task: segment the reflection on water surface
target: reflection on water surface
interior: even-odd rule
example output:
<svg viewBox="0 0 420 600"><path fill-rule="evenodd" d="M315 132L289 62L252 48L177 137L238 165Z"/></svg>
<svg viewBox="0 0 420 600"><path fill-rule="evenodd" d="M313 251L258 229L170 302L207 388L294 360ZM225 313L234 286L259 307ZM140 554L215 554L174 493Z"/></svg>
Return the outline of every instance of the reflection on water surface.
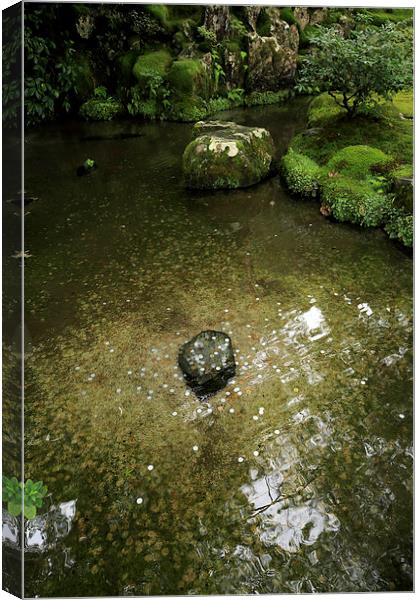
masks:
<svg viewBox="0 0 420 600"><path fill-rule="evenodd" d="M411 589L412 359L412 261L378 231L364 231L328 222L319 214L317 204L290 199L277 177L247 190L213 193L191 193L183 189L180 171L182 151L189 138L192 126L168 123L139 125L144 137L102 142L94 139L80 143L80 137L117 132L128 126L122 122L49 128L26 136L26 186L39 200L29 206L26 221L27 326L33 343L27 361L26 424L26 476L46 483L56 506L77 498L71 528L53 545L48 544L28 561L26 594L46 596L238 593L400 590ZM201 404L186 387L176 361L179 346L205 328L228 332L234 345L237 374L227 387ZM295 129L303 126L304 110L297 104L222 114L225 119L268 127L282 152ZM100 168L89 177L77 178L73 171L88 155L96 160Z"/></svg>

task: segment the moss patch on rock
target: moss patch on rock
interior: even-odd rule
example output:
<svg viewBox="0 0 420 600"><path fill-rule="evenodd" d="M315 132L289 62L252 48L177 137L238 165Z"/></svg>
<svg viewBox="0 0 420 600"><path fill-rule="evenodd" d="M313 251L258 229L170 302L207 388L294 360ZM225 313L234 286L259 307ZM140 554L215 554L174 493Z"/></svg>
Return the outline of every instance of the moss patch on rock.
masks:
<svg viewBox="0 0 420 600"><path fill-rule="evenodd" d="M172 62L171 54L165 48L160 50L144 53L138 57L133 67L133 75L141 86L146 86L152 77L159 77L164 78Z"/></svg>
<svg viewBox="0 0 420 600"><path fill-rule="evenodd" d="M198 136L186 147L183 157L183 168L186 186L191 188L198 189L231 189L250 186L260 181L269 174L274 152L274 144L270 134L267 130L260 128L252 128L240 126L234 123L212 122L198 123L194 126L193 136Z"/></svg>
<svg viewBox="0 0 420 600"><path fill-rule="evenodd" d="M185 58L174 61L168 73L168 80L171 88L176 96L180 98L184 96L199 96L204 99L209 99L211 92L211 82L205 66L200 59Z"/></svg>

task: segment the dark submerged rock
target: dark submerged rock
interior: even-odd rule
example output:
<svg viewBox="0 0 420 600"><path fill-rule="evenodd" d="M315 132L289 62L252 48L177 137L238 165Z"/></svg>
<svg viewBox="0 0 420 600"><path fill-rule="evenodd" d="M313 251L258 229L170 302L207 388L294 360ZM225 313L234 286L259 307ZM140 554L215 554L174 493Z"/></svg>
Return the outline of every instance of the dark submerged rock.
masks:
<svg viewBox="0 0 420 600"><path fill-rule="evenodd" d="M76 171L77 176L82 176L87 174L97 169L98 168L96 162L92 159L86 159L83 165L79 166Z"/></svg>
<svg viewBox="0 0 420 600"><path fill-rule="evenodd" d="M216 392L224 387L230 378L234 376L236 367L231 339L228 335L219 331L207 330L200 333L180 348L178 362L186 381L198 397L202 398Z"/></svg>

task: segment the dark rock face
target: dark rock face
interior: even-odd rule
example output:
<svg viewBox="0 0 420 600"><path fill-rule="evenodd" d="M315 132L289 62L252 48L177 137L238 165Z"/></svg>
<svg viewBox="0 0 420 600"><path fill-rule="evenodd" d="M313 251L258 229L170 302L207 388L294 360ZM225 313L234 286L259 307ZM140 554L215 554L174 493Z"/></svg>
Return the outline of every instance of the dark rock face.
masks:
<svg viewBox="0 0 420 600"><path fill-rule="evenodd" d="M236 367L231 339L227 334L217 331L207 330L200 333L180 348L178 361L187 383L200 398L216 392L225 386L229 378L234 377Z"/></svg>
<svg viewBox="0 0 420 600"><path fill-rule="evenodd" d="M204 26L206 29L215 33L217 41L222 41L229 37L231 32L230 12L228 6L214 5L205 6Z"/></svg>

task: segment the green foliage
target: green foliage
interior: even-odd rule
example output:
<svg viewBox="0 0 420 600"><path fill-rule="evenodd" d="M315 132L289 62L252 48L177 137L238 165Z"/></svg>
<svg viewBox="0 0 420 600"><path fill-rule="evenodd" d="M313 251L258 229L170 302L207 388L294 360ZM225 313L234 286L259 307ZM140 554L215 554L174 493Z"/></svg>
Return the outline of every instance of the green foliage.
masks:
<svg viewBox="0 0 420 600"><path fill-rule="evenodd" d="M242 88L235 88L233 89L228 91L227 96L228 100L233 104L238 106L243 104L245 90Z"/></svg>
<svg viewBox="0 0 420 600"><path fill-rule="evenodd" d="M265 37L270 36L271 32L271 20L267 11L263 8L259 14L256 25L257 33L261 36Z"/></svg>
<svg viewBox="0 0 420 600"><path fill-rule="evenodd" d="M145 53L139 56L136 61L133 68L133 74L136 79L141 85L146 86L148 85L150 79L155 79L159 77L163 80L172 62L172 58L169 52L162 48L161 50Z"/></svg>
<svg viewBox="0 0 420 600"><path fill-rule="evenodd" d="M345 116L345 111L336 106L332 99L324 94L312 102L309 108L309 121L311 126L323 126L318 134L310 135L299 134L293 138L291 145L295 151L307 155L321 165L326 164L331 157L341 149L347 146L368 145L379 149L391 157L397 162L408 164L412 162L413 152L413 129L411 121L401 120L398 112L390 101L380 106L378 117L374 119L360 115L351 120L341 117ZM334 109L329 119L328 116L331 105ZM337 108L342 113L337 115Z"/></svg>
<svg viewBox="0 0 420 600"><path fill-rule="evenodd" d="M211 30L209 30L204 26L198 26L197 31L198 35L205 41L209 49L210 49L214 48L217 44L217 40L215 32Z"/></svg>
<svg viewBox="0 0 420 600"><path fill-rule="evenodd" d="M387 215L388 221L385 226L385 230L391 239L396 239L403 243L407 247L413 247L414 220L412 215L407 215L402 209L392 206Z"/></svg>
<svg viewBox="0 0 420 600"><path fill-rule="evenodd" d="M338 30L319 28L317 34L312 41L317 48L303 59L297 86L297 92L312 93L327 92L339 106L345 109L349 117L353 117L362 109L376 102L378 96L387 97L410 86L412 82L412 43L408 29L389 24L378 29L368 27L350 32L349 37L345 38Z"/></svg>
<svg viewBox="0 0 420 600"><path fill-rule="evenodd" d="M5 127L17 127L20 114L20 101L21 97L20 82L20 52L21 42L20 29L21 23L20 16L16 16L3 12L3 28L2 83L2 120Z"/></svg>
<svg viewBox="0 0 420 600"><path fill-rule="evenodd" d="M399 178L400 177L405 177L412 178L413 176L413 165L411 164L403 164L390 171L390 178L395 179Z"/></svg>
<svg viewBox="0 0 420 600"><path fill-rule="evenodd" d="M323 204L327 205L331 210L331 214L339 221L362 225L368 227L376 227L383 224L388 213L391 201L389 197L375 191L369 182L362 182L343 176L332 177L326 176L321 181L321 196Z"/></svg>
<svg viewBox="0 0 420 600"><path fill-rule="evenodd" d="M358 145L356 146L348 146L340 150L331 157L326 166L328 172L338 172L347 177L358 180L365 180L373 172L377 172L384 171L391 163L393 159L380 150L366 145Z"/></svg>
<svg viewBox="0 0 420 600"><path fill-rule="evenodd" d="M308 48L312 42L312 41L319 31L319 27L316 25L307 25L304 29L300 31L299 44L300 48Z"/></svg>
<svg viewBox="0 0 420 600"><path fill-rule="evenodd" d="M214 47L211 53L212 59L212 65L213 75L215 83L215 88L217 92L220 80L225 78L225 73L222 66L219 51Z"/></svg>
<svg viewBox="0 0 420 600"><path fill-rule="evenodd" d="M389 9L387 10L362 8L362 9L355 9L356 14L361 15L367 18L367 22L374 26L380 27L389 23L396 23L413 20L413 9Z"/></svg>
<svg viewBox="0 0 420 600"><path fill-rule="evenodd" d="M209 110L204 100L194 97L186 97L172 105L172 107L168 114L168 118L178 121L189 122L198 121L204 119L209 112ZM213 100L209 101L213 103ZM215 106L213 105L213 111Z"/></svg>
<svg viewBox="0 0 420 600"><path fill-rule="evenodd" d="M43 18L46 18L45 12L52 20L59 9L53 4L47 11L42 8L31 8L25 12L24 42L25 60L25 80L24 84L25 106L25 121L29 126L52 118L55 112L61 109L67 112L71 109L71 97L77 93L77 85L81 69L75 55L74 40L70 39L68 34L63 36L58 45L52 38L49 31L44 32L40 27Z"/></svg>
<svg viewBox="0 0 420 600"><path fill-rule="evenodd" d="M29 478L25 484L18 481L16 477L9 478L4 475L2 479L3 487L3 502L7 503L7 509L10 514L18 517L21 513L23 504L24 516L28 519L33 519L36 515L37 509L42 507L43 500L47 493L47 487L43 485L43 481L34 482Z"/></svg>
<svg viewBox="0 0 420 600"><path fill-rule="evenodd" d="M242 22L243 21L233 14L231 16L231 27L236 37L242 38L247 36L248 32L246 25Z"/></svg>
<svg viewBox="0 0 420 600"><path fill-rule="evenodd" d="M187 95L187 96L204 91L205 83L205 72L204 67L201 61L196 59L179 59L174 62L168 74L168 80L170 85L179 96Z"/></svg>
<svg viewBox="0 0 420 600"><path fill-rule="evenodd" d="M22 510L22 492L23 484L16 479L18 478L14 477L10 478L3 476L2 481L2 496L3 502L7 503L7 509L10 514L14 516L18 516Z"/></svg>
<svg viewBox="0 0 420 600"><path fill-rule="evenodd" d="M238 106L240 101L238 100L235 101L225 97L220 96L215 98L210 99L206 104L207 108L207 115L213 114L219 112L233 108L234 106Z"/></svg>
<svg viewBox="0 0 420 600"><path fill-rule="evenodd" d="M282 169L288 188L292 193L308 197L312 197L316 196L318 188L318 182L320 175L320 168L315 162L306 156L295 152L290 148L288 152L282 159Z"/></svg>
<svg viewBox="0 0 420 600"><path fill-rule="evenodd" d="M107 90L105 86L98 86L94 91L94 96L96 99L105 100L108 98L108 94Z"/></svg>
<svg viewBox="0 0 420 600"><path fill-rule="evenodd" d="M261 92L257 91L252 92L245 97L245 105L250 106L267 105L280 103L285 101L289 96L289 90L279 90L277 91L265 91Z"/></svg>
<svg viewBox="0 0 420 600"><path fill-rule="evenodd" d="M124 108L119 101L112 98L100 99L102 98L92 98L80 106L80 115L88 120L101 121L108 121L120 115L124 112Z"/></svg>
<svg viewBox="0 0 420 600"><path fill-rule="evenodd" d="M285 21L290 25L294 24L297 25L297 21L294 15L293 10L291 7L285 7L280 10L281 19Z"/></svg>

